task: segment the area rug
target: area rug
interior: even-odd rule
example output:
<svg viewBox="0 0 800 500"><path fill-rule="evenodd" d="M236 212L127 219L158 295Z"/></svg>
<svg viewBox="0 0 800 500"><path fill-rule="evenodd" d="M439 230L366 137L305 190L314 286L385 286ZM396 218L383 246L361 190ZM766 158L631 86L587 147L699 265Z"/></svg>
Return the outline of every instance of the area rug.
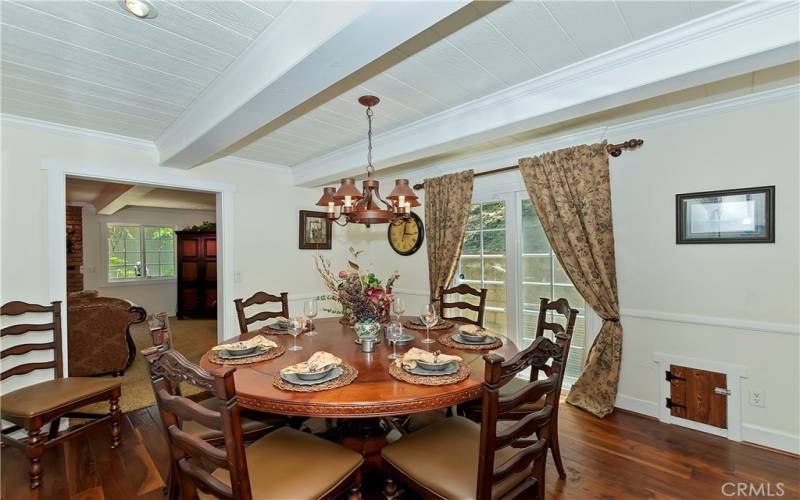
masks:
<svg viewBox="0 0 800 500"><path fill-rule="evenodd" d="M154 396L146 368L146 362L142 356L140 351L152 345L147 322L131 326L131 334L136 346L137 354L132 364L126 371L122 379L122 394L120 400L120 407L123 412L128 412L140 409L155 404ZM217 344L217 322L213 320L178 320L172 316L169 321L174 347L192 362L196 362L213 346ZM89 406L84 410L94 412L108 412L107 403L103 403ZM183 388L186 395L193 393L192 388Z"/></svg>

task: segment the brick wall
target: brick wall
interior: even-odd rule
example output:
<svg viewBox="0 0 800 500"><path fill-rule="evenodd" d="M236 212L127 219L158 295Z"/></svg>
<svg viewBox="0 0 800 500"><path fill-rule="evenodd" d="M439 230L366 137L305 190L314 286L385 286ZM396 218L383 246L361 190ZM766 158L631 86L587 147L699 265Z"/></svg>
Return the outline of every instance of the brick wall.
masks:
<svg viewBox="0 0 800 500"><path fill-rule="evenodd" d="M84 289L83 276L80 269L83 264L82 215L82 207L70 206L66 206L67 253L67 292L73 292L80 291Z"/></svg>

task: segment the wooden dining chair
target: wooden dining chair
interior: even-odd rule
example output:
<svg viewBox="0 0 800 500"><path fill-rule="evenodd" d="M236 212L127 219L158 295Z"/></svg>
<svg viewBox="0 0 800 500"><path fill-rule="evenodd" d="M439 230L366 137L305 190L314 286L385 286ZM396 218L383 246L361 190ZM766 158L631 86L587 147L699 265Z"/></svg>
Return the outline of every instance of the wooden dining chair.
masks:
<svg viewBox="0 0 800 500"><path fill-rule="evenodd" d="M240 413L243 439L247 441L253 441L274 430L278 427L288 423L289 419L285 416L242 409ZM169 351L174 347L167 314L162 312L148 317L148 322L153 345ZM220 445L225 440L221 431L208 429L191 421L184 426L183 430L215 445ZM218 404L218 400L211 391L207 390L186 396L186 397L209 409L215 409ZM168 380L164 380L169 392L174 395L181 395L181 389L180 384L173 384ZM154 385L153 390L157 391Z"/></svg>
<svg viewBox="0 0 800 500"><path fill-rule="evenodd" d="M120 423L122 416L118 403L121 393L121 378L75 377L64 377L62 363L61 301L52 302L49 306L14 301L2 305L0 312L1 316L16 316L27 313L50 313L51 321L44 323L22 323L4 327L0 334L3 338L34 332L52 331L52 341L19 344L3 349L0 355L5 365L7 356L20 356L36 351L53 351L53 359L49 361L24 363L2 371L0 379L5 380L12 376L27 374L40 369L53 369L55 379L33 384L0 396L0 419L14 424L2 430L2 443L22 449L30 461L29 476L30 489L35 489L41 485L43 472L41 460L46 448L52 447L109 421L111 428L111 447L116 448L120 442ZM74 411L84 406L101 401L109 401L109 414L97 414ZM90 421L60 431L61 418L77 418ZM27 432L26 438L17 438L11 435L23 429ZM42 427L49 422L49 430L45 438L42 434Z"/></svg>
<svg viewBox="0 0 800 500"><path fill-rule="evenodd" d="M289 318L288 296L288 292L283 292L278 296L261 291L259 291L247 299L235 299L235 304L240 331L243 334L248 332L248 325L259 321L263 321L280 316ZM245 317L245 308L250 306L266 304L267 303L281 303L281 311L261 311L249 317Z"/></svg>
<svg viewBox="0 0 800 500"><path fill-rule="evenodd" d="M484 355L484 391L480 424L460 416L445 419L406 436L383 448L382 456L386 474L385 493L388 498L396 493L395 479L425 498L492 499L544 499L545 466L555 403L561 378L557 372L543 379L530 382L507 396L501 395L501 389L520 372L531 366L544 366L550 359L555 364L565 357L572 339L566 335L557 335L555 343L546 337L537 338L533 344L507 361L495 353ZM517 408L545 397L544 406L520 419L516 415Z"/></svg>
<svg viewBox="0 0 800 500"><path fill-rule="evenodd" d="M576 309L571 308L567 300L563 298L553 301L541 297L535 339L542 338L547 330L554 335L564 334L572 338L575 323L578 313ZM537 380L541 371L547 378L556 372L561 380L557 389L557 396L554 403L553 418L548 445L551 450L554 462L561 479L566 479L566 474L560 453L558 434L558 414L562 386L569 352L567 351L559 361L550 365L535 365L531 366L528 382ZM523 405L510 414L518 418L522 418L529 414L542 408L545 404L545 397L537 401ZM527 383L523 379L515 378L502 388L501 394L506 395L518 390ZM480 418L480 407L478 403L467 407L464 413L475 421ZM547 317L550 312L561 315L563 324L548 321Z"/></svg>
<svg viewBox="0 0 800 500"><path fill-rule="evenodd" d="M461 316L447 317L447 319L451 319L466 323L473 324L483 328L487 294L487 289L483 289L477 290L464 283L448 289L439 286L435 300L441 318L445 318L445 309L464 309L476 312L476 319L469 318ZM465 301L449 302L445 302L445 296L450 294L469 295L478 297L478 304L473 304Z"/></svg>
<svg viewBox="0 0 800 500"><path fill-rule="evenodd" d="M177 484L171 495L179 494L181 498L196 498L198 491L225 499L248 500L254 498L286 498L301 499L334 498L349 491L352 498L359 498L360 470L363 459L359 454L322 438L287 427L279 428L245 448L241 428L241 412L237 400L232 367L223 367L214 375L193 364L175 350L168 350L161 346L144 351L155 390L157 403L169 445L171 461ZM170 392L172 386L185 382L212 392L218 405L214 408L206 408L187 398ZM224 436L224 448L217 448L183 429L189 420L212 430L221 430Z"/></svg>

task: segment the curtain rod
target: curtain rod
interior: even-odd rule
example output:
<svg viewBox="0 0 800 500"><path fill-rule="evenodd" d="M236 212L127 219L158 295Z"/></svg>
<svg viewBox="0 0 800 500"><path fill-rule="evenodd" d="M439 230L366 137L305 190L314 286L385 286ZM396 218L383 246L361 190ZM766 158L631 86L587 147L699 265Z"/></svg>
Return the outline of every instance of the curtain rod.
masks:
<svg viewBox="0 0 800 500"><path fill-rule="evenodd" d="M629 139L631 140L616 144L608 144L606 148L609 154L614 157L618 157L622 154L623 150L627 150L634 149L640 146L645 142L641 139ZM475 173L473 177L479 177L497 174L518 169L518 165L509 166ZM418 190L424 189L424 182L413 186L413 189Z"/></svg>

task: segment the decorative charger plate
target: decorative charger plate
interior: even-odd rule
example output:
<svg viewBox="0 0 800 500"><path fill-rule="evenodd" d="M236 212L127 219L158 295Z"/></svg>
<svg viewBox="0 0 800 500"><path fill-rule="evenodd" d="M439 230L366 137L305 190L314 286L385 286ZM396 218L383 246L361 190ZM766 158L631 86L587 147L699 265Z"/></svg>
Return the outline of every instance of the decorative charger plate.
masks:
<svg viewBox="0 0 800 500"><path fill-rule="evenodd" d="M427 326L417 324L412 321L414 320L407 320L404 324L404 326L410 329L417 330L425 331ZM448 329L453 327L453 323L449 321L444 321L430 328L431 331L435 330Z"/></svg>
<svg viewBox="0 0 800 500"><path fill-rule="evenodd" d="M275 347L269 349L258 354L251 354L232 358L228 358L221 356L214 351L209 351L208 356L208 360L213 363L223 365L241 365L267 361L278 357L285 353L286 347L283 345L279 344Z"/></svg>
<svg viewBox="0 0 800 500"><path fill-rule="evenodd" d="M292 373L285 374L280 372L280 377L285 381L291 384L307 386L315 385L325 383L333 380L339 377L344 373L341 367L335 367L325 376L317 380L304 380Z"/></svg>
<svg viewBox="0 0 800 500"><path fill-rule="evenodd" d="M341 370L341 374L337 377L324 382L314 381L314 385L304 385L297 383L291 383L279 376L273 377L273 386L281 390L299 392L316 392L334 389L351 384L358 377L358 370L347 363L343 362L338 369ZM301 381L305 384L307 381Z"/></svg>
<svg viewBox="0 0 800 500"><path fill-rule="evenodd" d="M471 350L480 351L497 349L503 346L503 342L501 338L496 338L489 342L482 343L458 341L456 338L460 338L459 332L452 333L445 333L439 336L437 340L439 343L447 347L463 350Z"/></svg>
<svg viewBox="0 0 800 500"><path fill-rule="evenodd" d="M435 376L419 375L408 372L394 363L389 364L389 374L393 377L404 382L419 385L437 386L453 384L460 382L468 378L470 374L470 368L465 362L459 362L457 371L449 375Z"/></svg>

